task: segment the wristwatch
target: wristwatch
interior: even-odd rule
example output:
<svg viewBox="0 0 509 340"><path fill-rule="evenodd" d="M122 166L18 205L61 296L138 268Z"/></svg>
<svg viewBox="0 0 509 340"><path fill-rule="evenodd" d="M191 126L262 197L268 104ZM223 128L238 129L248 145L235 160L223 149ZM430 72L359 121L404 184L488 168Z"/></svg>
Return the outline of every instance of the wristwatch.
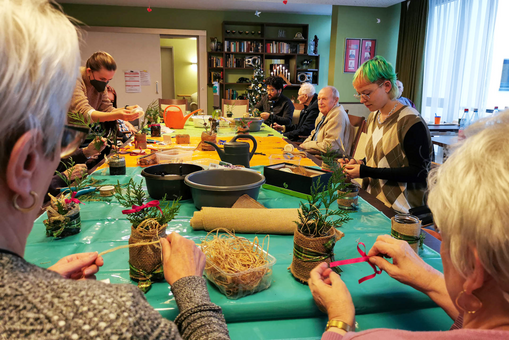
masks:
<svg viewBox="0 0 509 340"><path fill-rule="evenodd" d="M354 331L354 328L348 324L342 321L338 320L329 320L326 326L325 332L326 331L330 328L333 327L335 327L341 329L347 332Z"/></svg>

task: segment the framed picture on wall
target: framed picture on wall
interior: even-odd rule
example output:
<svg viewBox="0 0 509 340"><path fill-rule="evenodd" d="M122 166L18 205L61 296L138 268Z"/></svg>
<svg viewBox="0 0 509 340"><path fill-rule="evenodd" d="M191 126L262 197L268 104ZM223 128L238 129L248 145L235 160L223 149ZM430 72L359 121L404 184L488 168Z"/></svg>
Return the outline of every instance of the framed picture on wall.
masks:
<svg viewBox="0 0 509 340"><path fill-rule="evenodd" d="M374 58L375 54L376 46L376 39L362 39L360 56L359 61L359 65L370 59Z"/></svg>
<svg viewBox="0 0 509 340"><path fill-rule="evenodd" d="M360 56L359 58L360 51L360 47L361 39L352 39L346 38L345 48L344 71L344 73L354 73L357 69L359 64Z"/></svg>

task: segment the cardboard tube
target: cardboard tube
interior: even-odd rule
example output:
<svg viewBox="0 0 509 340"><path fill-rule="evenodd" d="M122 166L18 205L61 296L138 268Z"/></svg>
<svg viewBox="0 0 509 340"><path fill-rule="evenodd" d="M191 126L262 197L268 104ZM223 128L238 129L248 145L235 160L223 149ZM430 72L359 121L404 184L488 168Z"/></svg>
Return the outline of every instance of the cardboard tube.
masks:
<svg viewBox="0 0 509 340"><path fill-rule="evenodd" d="M201 230L210 231L219 228L225 228L240 233L288 234L293 234L296 229L296 223L293 221L298 221L298 209L276 209L228 208L223 208L203 207L201 211L196 211L190 223L194 230Z"/></svg>

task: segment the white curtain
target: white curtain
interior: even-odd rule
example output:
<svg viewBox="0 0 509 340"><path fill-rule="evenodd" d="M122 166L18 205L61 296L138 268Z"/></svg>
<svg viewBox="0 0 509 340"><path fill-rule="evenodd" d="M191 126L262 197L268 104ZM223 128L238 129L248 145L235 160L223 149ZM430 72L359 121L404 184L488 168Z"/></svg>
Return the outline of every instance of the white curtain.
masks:
<svg viewBox="0 0 509 340"><path fill-rule="evenodd" d="M491 66L494 32L498 0L429 0L429 11L426 40L422 109L423 118L428 121L432 121L435 113L442 117L442 122L452 122L462 115L464 108L469 108L471 113L473 108L478 108L480 115L485 111L488 92L488 85Z"/></svg>

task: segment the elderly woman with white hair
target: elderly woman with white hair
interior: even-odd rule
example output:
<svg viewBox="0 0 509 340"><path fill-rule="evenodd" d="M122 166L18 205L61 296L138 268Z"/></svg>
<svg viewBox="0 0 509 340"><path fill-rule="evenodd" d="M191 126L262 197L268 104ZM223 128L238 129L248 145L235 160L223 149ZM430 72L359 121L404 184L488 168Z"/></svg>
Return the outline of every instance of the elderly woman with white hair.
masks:
<svg viewBox="0 0 509 340"><path fill-rule="evenodd" d="M487 121L481 121L467 130L468 139L429 177L430 191L428 203L442 236L441 252L443 267L443 274L425 263L404 241L395 240L389 236L379 236L368 254L371 263L386 271L391 277L424 293L444 309L455 322L449 332L412 332L399 330L375 329L357 333L353 332L355 309L347 288L339 276L333 272L323 263L312 271L309 286L316 302L329 316L329 329L324 334L322 339L444 339L509 339L509 141L509 110ZM392 258L389 262L381 256Z"/></svg>
<svg viewBox="0 0 509 340"><path fill-rule="evenodd" d="M303 83L299 89L297 98L300 104L303 104L304 106L300 113L299 119L297 124L292 124L285 126L274 123L272 127L276 130L283 132L283 136L292 141L301 142L310 135L315 126L315 120L317 119L319 112L317 96L314 85L307 83Z"/></svg>
<svg viewBox="0 0 509 340"><path fill-rule="evenodd" d="M104 261L95 253L85 253L67 256L47 270L26 262L23 258L28 236L41 207L42 199L62 154L72 152L88 129L81 133L63 125L78 73L80 59L77 31L70 21L59 9L57 4L48 0L0 0L0 126L3 132L0 136L0 249L0 339L78 339L89 338L128 339L132 338L161 339L229 339L228 331L220 308L210 302L203 274L205 257L193 242L174 233L161 240L165 277L170 285L180 311L175 323L165 319L149 305L140 290L134 285L116 285L87 280L75 281L70 278L92 278Z"/></svg>

